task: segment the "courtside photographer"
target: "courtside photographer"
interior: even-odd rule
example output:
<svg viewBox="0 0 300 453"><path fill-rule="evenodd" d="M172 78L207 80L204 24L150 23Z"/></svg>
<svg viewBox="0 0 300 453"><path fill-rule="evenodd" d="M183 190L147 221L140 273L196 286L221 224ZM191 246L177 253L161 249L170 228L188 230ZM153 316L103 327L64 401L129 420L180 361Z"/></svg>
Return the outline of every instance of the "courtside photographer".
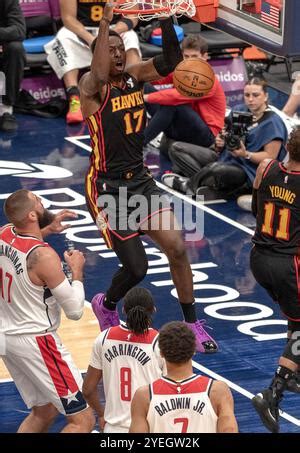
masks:
<svg viewBox="0 0 300 453"><path fill-rule="evenodd" d="M203 195L205 199L228 198L235 198L242 194L251 193L257 167L264 158L283 160L286 155L285 144L287 140L287 130L281 118L269 108L268 103L267 83L263 80L256 77L247 82L244 88L244 105L237 107L230 117L224 130L216 137L214 149L206 149L205 162L211 161L189 178L171 173L162 176L163 182L170 187L185 193L193 195Z"/></svg>

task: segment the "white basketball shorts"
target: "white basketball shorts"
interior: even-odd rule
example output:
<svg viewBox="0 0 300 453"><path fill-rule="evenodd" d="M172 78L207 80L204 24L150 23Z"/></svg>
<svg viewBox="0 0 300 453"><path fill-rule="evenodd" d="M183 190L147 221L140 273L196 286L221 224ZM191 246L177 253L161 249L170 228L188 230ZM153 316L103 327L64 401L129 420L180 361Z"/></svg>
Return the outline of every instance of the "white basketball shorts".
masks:
<svg viewBox="0 0 300 453"><path fill-rule="evenodd" d="M82 377L80 372L74 363L70 354L61 342L59 337L56 333L52 333L42 336L27 335L13 336L6 336L6 355L1 356L22 398L29 409L35 406L41 406L51 403L55 406L60 413L64 415L73 415L86 409L87 405L82 396Z"/></svg>

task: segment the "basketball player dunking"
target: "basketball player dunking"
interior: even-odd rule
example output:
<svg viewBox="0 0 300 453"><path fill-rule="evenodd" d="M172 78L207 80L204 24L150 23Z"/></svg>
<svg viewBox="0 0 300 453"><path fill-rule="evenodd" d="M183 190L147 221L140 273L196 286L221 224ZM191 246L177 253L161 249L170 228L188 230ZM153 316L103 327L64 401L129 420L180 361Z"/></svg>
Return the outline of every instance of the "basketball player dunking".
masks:
<svg viewBox="0 0 300 453"><path fill-rule="evenodd" d="M150 384L139 388L134 395L131 407L131 424L129 432L134 433L232 433L239 431L234 414L234 405L232 395L226 383L219 381L214 381L208 377L193 374L192 359L195 349L195 336L183 322L171 322L161 328L158 339L161 356L166 359L167 374Z"/></svg>
<svg viewBox="0 0 300 453"><path fill-rule="evenodd" d="M113 15L113 4L108 3L105 7L94 49L91 70L81 78L80 87L82 111L89 128L92 150L89 169L86 179L86 195L88 207L108 246L114 250L123 266L114 275L111 285L106 294L97 294L92 301L93 309L98 319L102 330L111 326L118 325L119 321L116 305L126 292L145 277L148 265L146 254L139 235L144 232L153 239L167 255L171 272L185 320L197 337L197 350L201 352L217 352L217 344L203 328L203 322L197 320L194 302L192 273L185 249L183 240L168 202L143 164L143 135L146 119L142 90L142 82L155 80L170 73L182 59L180 47L170 18L161 20L163 44L163 54L131 66L127 68L124 46L121 37L109 28ZM128 201L137 195L143 196L146 203L143 215L132 224L121 227L120 223L126 224L134 208L128 207ZM161 205L157 208L151 201L159 196ZM168 229L161 227L168 224ZM111 202L107 204L109 196Z"/></svg>

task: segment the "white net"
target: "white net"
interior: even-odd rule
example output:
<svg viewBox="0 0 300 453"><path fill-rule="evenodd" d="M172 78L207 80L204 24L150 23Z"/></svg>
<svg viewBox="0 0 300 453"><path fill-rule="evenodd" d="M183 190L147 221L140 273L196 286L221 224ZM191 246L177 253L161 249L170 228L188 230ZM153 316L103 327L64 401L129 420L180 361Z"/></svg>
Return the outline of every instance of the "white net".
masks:
<svg viewBox="0 0 300 453"><path fill-rule="evenodd" d="M166 17L173 15L179 17L183 15L190 17L193 17L196 13L196 9L193 0L136 0L122 1L117 6L114 11L126 15L130 14L137 15L141 20L148 21L152 20L153 18Z"/></svg>

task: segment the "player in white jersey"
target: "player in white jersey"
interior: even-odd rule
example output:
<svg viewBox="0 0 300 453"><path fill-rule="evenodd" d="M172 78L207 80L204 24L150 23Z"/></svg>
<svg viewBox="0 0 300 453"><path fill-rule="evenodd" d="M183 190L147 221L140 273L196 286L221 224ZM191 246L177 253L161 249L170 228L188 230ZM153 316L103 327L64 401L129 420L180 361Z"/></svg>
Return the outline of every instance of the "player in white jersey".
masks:
<svg viewBox="0 0 300 453"><path fill-rule="evenodd" d="M165 363L159 352L157 341L158 332L150 327L152 323L152 315L155 310L154 303L151 293L143 288L136 287L128 291L124 299L124 311L126 315L126 326L115 326L103 331L96 339L93 349L89 367L83 385L83 393L86 400L96 411L100 420L100 426L107 433L128 432L130 424L130 407L132 398L138 386L147 384L161 376ZM104 411L100 403L97 391L97 385L102 377L106 402Z"/></svg>
<svg viewBox="0 0 300 453"><path fill-rule="evenodd" d="M167 375L160 378L149 385L141 387L137 390L132 400L130 433L234 433L239 431L234 414L234 403L230 390L224 382L216 381L204 376L193 374L192 359L196 346L194 333L182 322L170 322L161 329L158 340L159 347L162 357L166 359Z"/></svg>
<svg viewBox="0 0 300 453"><path fill-rule="evenodd" d="M81 391L82 378L69 353L63 345L56 332L60 322L61 307L68 318L76 320L80 318L83 312L84 300L84 290L82 282L82 273L85 260L81 252L75 251L71 253L65 252L64 257L72 272L73 281L71 287L63 272L59 256L42 238L50 232L60 232L67 228L60 223L68 216L75 217L71 211L62 211L55 216L44 208L39 197L27 190L22 189L15 192L6 199L4 207L5 214L11 224L0 228L0 355L12 377L26 405L32 410L19 427L18 432L46 432L59 412L66 416L67 424L63 432L90 432L94 425L94 418L91 408L88 408Z"/></svg>

